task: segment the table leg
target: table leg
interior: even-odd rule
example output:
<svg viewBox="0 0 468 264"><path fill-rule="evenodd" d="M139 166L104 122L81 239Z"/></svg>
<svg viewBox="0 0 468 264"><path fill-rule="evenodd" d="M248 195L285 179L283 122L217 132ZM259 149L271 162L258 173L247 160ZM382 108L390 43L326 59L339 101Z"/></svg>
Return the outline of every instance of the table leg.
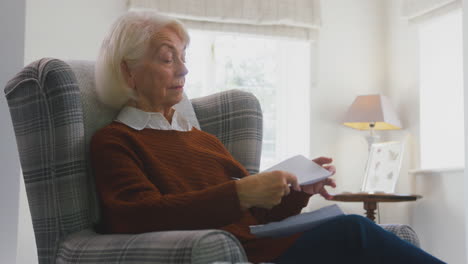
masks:
<svg viewBox="0 0 468 264"><path fill-rule="evenodd" d="M372 202L364 202L364 208L366 211L366 217L375 222L375 211L377 207L377 203L374 201Z"/></svg>

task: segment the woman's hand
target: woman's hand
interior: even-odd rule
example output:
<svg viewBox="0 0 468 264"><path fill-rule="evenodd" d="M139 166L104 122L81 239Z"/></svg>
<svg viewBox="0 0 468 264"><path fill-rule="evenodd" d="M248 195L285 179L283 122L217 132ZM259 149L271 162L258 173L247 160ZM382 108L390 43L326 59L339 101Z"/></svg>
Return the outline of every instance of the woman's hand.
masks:
<svg viewBox="0 0 468 264"><path fill-rule="evenodd" d="M333 198L333 196L329 194L327 190L326 191L325 186L330 186L334 188L336 187L336 183L335 183L334 179L328 178L324 180L313 184L307 185L302 186L302 190L307 193L312 195L319 194L325 198L325 199L329 200ZM320 157L313 160L316 163L329 171L334 175L336 171L336 170L335 166L331 165L327 165L334 161L330 158L326 157Z"/></svg>
<svg viewBox="0 0 468 264"><path fill-rule="evenodd" d="M271 172L265 172L249 176L237 181L236 182L237 191L241 206L244 210L253 207L257 207L270 209L281 202L282 197L290 193L289 183L294 190L300 191L301 189L295 176L285 171L273 171Z"/></svg>

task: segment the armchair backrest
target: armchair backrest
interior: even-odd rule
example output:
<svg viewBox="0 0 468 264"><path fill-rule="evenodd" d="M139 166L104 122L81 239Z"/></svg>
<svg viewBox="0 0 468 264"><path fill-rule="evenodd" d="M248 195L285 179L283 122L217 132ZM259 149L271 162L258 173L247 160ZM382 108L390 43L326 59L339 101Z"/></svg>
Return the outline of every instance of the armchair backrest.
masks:
<svg viewBox="0 0 468 264"><path fill-rule="evenodd" d="M89 178L87 177L84 138L83 115L80 100L80 94L76 79L73 73L65 63L57 60L42 59L27 66L6 85L5 92L13 123L30 210L38 253L39 263L55 263L55 257L60 241L69 234L92 226L92 210L89 205Z"/></svg>
<svg viewBox="0 0 468 264"><path fill-rule="evenodd" d="M31 215L38 253L39 263L54 263L59 244L67 235L92 227L99 217L99 211L94 184L88 161L88 144L95 131L112 121L117 112L100 103L95 95L94 84L94 62L74 61L66 63L56 59L42 59L29 64L6 85L5 92L12 118ZM184 113L194 125L218 137L233 155L240 162L252 173L258 172L260 159L262 134L262 116L259 104L254 95L237 90L221 93L217 95L192 100L194 108L186 97L176 108ZM197 116L201 121L198 125Z"/></svg>

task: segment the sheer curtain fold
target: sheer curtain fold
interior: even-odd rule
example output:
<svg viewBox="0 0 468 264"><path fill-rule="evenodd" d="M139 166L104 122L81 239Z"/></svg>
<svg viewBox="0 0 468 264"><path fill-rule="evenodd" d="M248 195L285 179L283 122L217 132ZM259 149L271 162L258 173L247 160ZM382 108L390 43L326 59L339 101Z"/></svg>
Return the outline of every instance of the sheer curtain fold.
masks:
<svg viewBox="0 0 468 264"><path fill-rule="evenodd" d="M166 14L180 19L190 27L209 30L247 33L252 34L269 35L292 38L305 39L314 39L316 35L315 33L320 25L320 0L207 0L128 0L128 9L155 9Z"/></svg>
<svg viewBox="0 0 468 264"><path fill-rule="evenodd" d="M457 9L461 7L462 0L403 0L402 5L402 16L412 22L422 22L447 13Z"/></svg>

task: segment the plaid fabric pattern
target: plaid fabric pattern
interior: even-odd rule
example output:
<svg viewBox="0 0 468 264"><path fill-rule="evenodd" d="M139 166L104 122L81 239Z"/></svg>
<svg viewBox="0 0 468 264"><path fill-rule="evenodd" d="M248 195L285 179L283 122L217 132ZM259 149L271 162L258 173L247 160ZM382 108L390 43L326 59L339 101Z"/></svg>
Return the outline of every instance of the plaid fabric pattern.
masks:
<svg viewBox="0 0 468 264"><path fill-rule="evenodd" d="M253 94L238 90L230 90L208 96L191 100L202 130L216 136L226 147L233 156L238 161L252 174L258 173L260 162L262 143L263 128L262 117L262 111L259 102Z"/></svg>
<svg viewBox="0 0 468 264"><path fill-rule="evenodd" d="M219 230L181 231L156 232L133 235L99 235L88 229L71 235L68 237L59 250L56 263L192 263L200 264L211 263L215 261L226 261L230 263L241 262L246 261L244 252L241 245L235 237L229 233Z"/></svg>
<svg viewBox="0 0 468 264"><path fill-rule="evenodd" d="M418 237L416 233L411 227L407 225L395 224L381 224L380 226L386 230L392 233L393 233L402 239L418 247L420 247L420 242Z"/></svg>
<svg viewBox="0 0 468 264"><path fill-rule="evenodd" d="M22 170L34 228L39 260L40 263L54 263L59 241L66 235L82 230L90 226L90 216L88 208L87 193L88 180L85 169L86 163L84 154L82 114L78 87L73 73L65 68L63 63L53 62L49 59L42 59L27 66L8 83L5 89L6 98L8 102L16 136Z"/></svg>
<svg viewBox="0 0 468 264"><path fill-rule="evenodd" d="M79 262L96 263L209 263L217 261L237 262L246 260L245 252L235 237L226 232L218 230L162 232L134 235L100 235L93 232L91 227L98 217L98 208L93 185L88 168L87 146L90 136L95 130L111 121L116 112L92 101L93 91L89 90L89 86L93 86L94 78L89 78L90 68L85 73L80 68L87 67L72 62L74 70L65 62L54 59L42 59L28 65L7 84L5 92L14 126L37 245L39 263L75 263ZM74 77L77 73L79 81Z"/></svg>

